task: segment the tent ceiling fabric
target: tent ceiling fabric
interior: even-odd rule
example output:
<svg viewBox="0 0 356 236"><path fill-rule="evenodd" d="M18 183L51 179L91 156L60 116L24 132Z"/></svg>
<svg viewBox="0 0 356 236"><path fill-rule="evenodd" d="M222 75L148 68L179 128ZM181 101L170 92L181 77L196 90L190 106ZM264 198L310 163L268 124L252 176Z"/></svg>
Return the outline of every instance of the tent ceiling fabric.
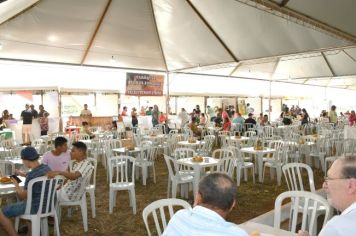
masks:
<svg viewBox="0 0 356 236"><path fill-rule="evenodd" d="M50 62L153 70L229 76L310 84L315 85L340 87L352 89L356 88L356 45L351 41L307 23L282 17L278 10L258 8L263 2L273 2L269 0L260 1L256 0L128 0L40 0L31 7L36 1L18 1L16 7L6 7L5 3L0 4L0 11L8 20L0 25L0 58ZM316 20L348 34L355 38L356 0L290 0L284 7ZM283 0L273 0L280 5Z"/></svg>

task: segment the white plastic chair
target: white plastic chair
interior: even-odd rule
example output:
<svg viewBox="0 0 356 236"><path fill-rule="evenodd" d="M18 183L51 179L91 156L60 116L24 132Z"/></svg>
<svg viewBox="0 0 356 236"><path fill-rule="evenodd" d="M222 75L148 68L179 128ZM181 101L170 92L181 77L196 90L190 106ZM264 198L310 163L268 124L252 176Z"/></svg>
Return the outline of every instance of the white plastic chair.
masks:
<svg viewBox="0 0 356 236"><path fill-rule="evenodd" d="M88 162L89 160L93 166L94 167L93 172L86 188L86 193L88 193L90 198L92 213L92 218L95 218L96 216L95 198L96 180L97 164L97 160L94 158L87 158ZM72 160L71 159L69 166L70 171L74 170L73 169L73 164L76 162Z"/></svg>
<svg viewBox="0 0 356 236"><path fill-rule="evenodd" d="M139 155L137 156L135 164L137 168L136 171L136 177L138 177L140 167L142 170L142 177L143 185L146 185L146 183L148 175L148 168L150 167L152 168L153 178L154 183L156 183L155 163L156 147L145 145L147 146L142 146Z"/></svg>
<svg viewBox="0 0 356 236"><path fill-rule="evenodd" d="M308 231L311 236L316 236L316 219L318 215L318 209L322 207L325 209L325 214L322 226L324 226L331 216L331 208L328 203L326 199L315 193L303 191L288 191L284 192L277 197L275 201L274 218L274 228L280 228L281 220L281 214L282 202L286 199L290 198L291 200L289 224L289 231L296 233L297 225L301 223L301 230ZM301 222L298 218L298 213L302 213L302 217ZM302 211L298 210L302 208Z"/></svg>
<svg viewBox="0 0 356 236"><path fill-rule="evenodd" d="M136 214L136 204L135 185L135 181L134 177L135 171L135 158L128 156L119 156L117 157L111 157L109 161L109 178L110 182L109 187L109 213L112 214L113 208L116 204L116 195L117 191L125 190L129 190L130 205L133 209L133 214Z"/></svg>
<svg viewBox="0 0 356 236"><path fill-rule="evenodd" d="M254 163L252 162L245 161L240 152L239 148L233 146L229 146L228 148L233 151L235 159L235 163L237 174L236 178L237 182L237 186L240 186L241 176L241 172L243 169L244 179L246 182L248 178L248 174L247 170L250 169L251 169L252 173L253 183L255 183L255 176L254 167Z"/></svg>
<svg viewBox="0 0 356 236"><path fill-rule="evenodd" d="M212 157L218 159L229 157L234 157L234 155L233 151L227 148L223 148L225 149L218 149L214 150L213 154L212 152Z"/></svg>
<svg viewBox="0 0 356 236"><path fill-rule="evenodd" d="M91 137L87 134L83 133L80 133L76 135L76 139L79 140L89 140L90 138Z"/></svg>
<svg viewBox="0 0 356 236"><path fill-rule="evenodd" d="M90 182L91 176L94 168L90 169L85 177L86 178L82 178L82 182L79 189L77 190L79 194L79 195L78 199L74 199L70 201L62 201L58 202L58 209L59 223L60 221L61 211L61 207L64 206L80 206L82 215L84 232L87 232L88 230L87 202L86 199L86 188Z"/></svg>
<svg viewBox="0 0 356 236"><path fill-rule="evenodd" d="M201 155L208 156L210 156L215 140L215 135L207 135L205 136L204 137L204 143L201 148L196 151Z"/></svg>
<svg viewBox="0 0 356 236"><path fill-rule="evenodd" d="M275 151L272 155L272 158L263 158L264 164L264 165L262 180L263 183L264 179L266 167L270 167L270 173L271 179L273 178L273 174L272 169L276 170L277 179L277 183L279 187L281 185L282 167L285 163L287 151L287 149L284 145L283 141L271 141L269 147L273 149L274 147Z"/></svg>
<svg viewBox="0 0 356 236"><path fill-rule="evenodd" d="M15 164L13 162L4 160L0 160L0 176L4 176L11 175L15 174Z"/></svg>
<svg viewBox="0 0 356 236"><path fill-rule="evenodd" d="M175 159L164 154L164 158L168 169L169 176L168 177L168 181L167 196L169 197L170 190L171 190L171 194L174 199L176 196L177 188L179 184L189 184L189 183L193 184L194 178L194 176L185 171L180 171Z"/></svg>
<svg viewBox="0 0 356 236"><path fill-rule="evenodd" d="M181 207L184 209L191 209L191 207L189 203L183 200L179 199L172 198L170 199L161 199L153 202L144 208L142 215L146 228L148 235L151 236L151 233L148 222L148 217L152 214L158 236L162 235L163 232L167 226L167 224L174 214L174 210L173 208L174 206L177 210L177 206ZM165 212L165 208L168 209L169 214L169 218L168 219Z"/></svg>
<svg viewBox="0 0 356 236"><path fill-rule="evenodd" d="M56 177L52 179L47 179L49 178L43 176L30 180L28 184L26 206L25 212L23 215L16 217L15 222L15 230L18 231L19 221L21 219L28 220L32 222L32 236L40 236L40 231L44 235L48 235L48 224L47 217L50 216L54 218L54 229L57 236L60 236L59 225L58 219L54 202L57 188L63 181L62 177ZM37 210L33 205L33 193L32 191L34 186L41 186L41 192L35 194L40 194Z"/></svg>
<svg viewBox="0 0 356 236"><path fill-rule="evenodd" d="M311 167L306 164L302 163L288 163L283 166L282 169L284 175L289 191L306 191L315 192L315 188L313 172L311 168ZM305 173L306 172L308 176L308 185L307 187L303 177L303 172Z"/></svg>

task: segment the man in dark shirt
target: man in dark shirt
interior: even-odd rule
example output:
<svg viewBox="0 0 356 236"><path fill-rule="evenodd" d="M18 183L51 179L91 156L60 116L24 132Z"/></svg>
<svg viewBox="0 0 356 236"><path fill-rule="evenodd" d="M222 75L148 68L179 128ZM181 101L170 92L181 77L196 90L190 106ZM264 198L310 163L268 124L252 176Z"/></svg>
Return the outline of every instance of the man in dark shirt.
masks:
<svg viewBox="0 0 356 236"><path fill-rule="evenodd" d="M39 156L35 148L31 147L27 147L21 151L21 156L24 166L32 170L26 175L18 170L17 173L19 175L26 176L24 187L20 187L18 182L14 179L11 180L15 186L16 192L18 197L21 201L16 203L10 204L2 208L0 214L0 223L9 236L13 236L17 235L17 234L10 218L19 216L24 214L26 209L27 188L30 180L38 177L45 176L50 170L49 166L42 164L40 164L38 160ZM35 213L38 209L41 195L42 185L34 185L32 189L32 204L31 213Z"/></svg>
<svg viewBox="0 0 356 236"><path fill-rule="evenodd" d="M39 114L37 110L36 111L33 104L30 105L30 106L32 114L33 114L33 118L35 119L38 118Z"/></svg>
<svg viewBox="0 0 356 236"><path fill-rule="evenodd" d="M251 112L250 114L249 112L248 117L245 121L244 123L246 123L244 124L248 123L256 125L257 124L256 120L252 118L253 114Z"/></svg>
<svg viewBox="0 0 356 236"><path fill-rule="evenodd" d="M23 120L22 135L22 139L24 144L28 144L31 143L30 136L31 132L33 115L32 110L31 110L29 105L27 103L25 107L26 108L21 114L21 119Z"/></svg>

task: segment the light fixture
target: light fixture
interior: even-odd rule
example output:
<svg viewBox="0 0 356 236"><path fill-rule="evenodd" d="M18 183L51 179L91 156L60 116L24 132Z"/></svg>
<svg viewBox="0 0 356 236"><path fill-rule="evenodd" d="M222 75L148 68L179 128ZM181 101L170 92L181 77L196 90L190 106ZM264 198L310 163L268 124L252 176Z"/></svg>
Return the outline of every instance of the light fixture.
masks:
<svg viewBox="0 0 356 236"><path fill-rule="evenodd" d="M47 39L48 41L53 42L57 41L58 39L58 37L56 35L52 34L48 36Z"/></svg>

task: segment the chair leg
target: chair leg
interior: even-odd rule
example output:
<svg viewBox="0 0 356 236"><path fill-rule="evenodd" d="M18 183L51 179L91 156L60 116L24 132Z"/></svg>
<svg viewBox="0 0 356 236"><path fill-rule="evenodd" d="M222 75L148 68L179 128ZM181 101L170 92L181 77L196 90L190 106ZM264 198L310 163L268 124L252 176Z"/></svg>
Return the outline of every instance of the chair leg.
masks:
<svg viewBox="0 0 356 236"><path fill-rule="evenodd" d="M19 222L20 218L18 217L16 217L15 220L15 231L18 232Z"/></svg>
<svg viewBox="0 0 356 236"><path fill-rule="evenodd" d="M31 219L32 226L31 228L32 236L40 236L40 232L41 226L40 218L38 217L34 218Z"/></svg>
<svg viewBox="0 0 356 236"><path fill-rule="evenodd" d="M113 210L113 191L111 190L109 190L109 214L112 214Z"/></svg>
<svg viewBox="0 0 356 236"><path fill-rule="evenodd" d="M56 213L54 216L54 222L55 226L54 224L55 229L54 227L55 233L54 235L56 236L60 236L59 223L59 221Z"/></svg>
<svg viewBox="0 0 356 236"><path fill-rule="evenodd" d="M240 186L241 176L241 168L237 168L237 179L236 177L237 182L237 186Z"/></svg>
<svg viewBox="0 0 356 236"><path fill-rule="evenodd" d="M40 219L41 230L41 234L44 235L48 235L48 219L47 217L43 217L45 218Z"/></svg>
<svg viewBox="0 0 356 236"><path fill-rule="evenodd" d="M146 186L147 176L147 166L143 165L142 168L142 173L143 185Z"/></svg>
<svg viewBox="0 0 356 236"><path fill-rule="evenodd" d="M84 232L87 232L88 231L88 227L87 212L87 208L86 197L84 194L83 196L80 207L81 207L81 210L83 221Z"/></svg>
<svg viewBox="0 0 356 236"><path fill-rule="evenodd" d="M155 185L156 183L156 178L155 167L156 166L152 165L153 174L153 178Z"/></svg>
<svg viewBox="0 0 356 236"><path fill-rule="evenodd" d="M133 210L133 214L136 215L136 201L135 190L133 187L132 190L128 190L131 192L131 197L130 197L132 205Z"/></svg>
<svg viewBox="0 0 356 236"><path fill-rule="evenodd" d="M253 182L255 185L255 176L254 167L251 168L252 172Z"/></svg>
<svg viewBox="0 0 356 236"><path fill-rule="evenodd" d="M247 170L248 169L244 168L244 181L247 182L248 175Z"/></svg>
<svg viewBox="0 0 356 236"><path fill-rule="evenodd" d="M175 182L170 183L172 184L172 195L171 193L172 197L172 198L176 198L177 187L177 183Z"/></svg>
<svg viewBox="0 0 356 236"><path fill-rule="evenodd" d="M281 177L282 173L281 175L282 170L281 172L281 167L276 167L277 182L278 186L282 185L281 184Z"/></svg>
<svg viewBox="0 0 356 236"><path fill-rule="evenodd" d="M95 193L94 189L91 189L89 192L91 203L92 214L92 218L96 218L96 213L95 198Z"/></svg>
<svg viewBox="0 0 356 236"><path fill-rule="evenodd" d="M170 196L171 186L171 181L169 177L168 179L168 183L167 186L168 184L167 189L167 198L171 197Z"/></svg>

